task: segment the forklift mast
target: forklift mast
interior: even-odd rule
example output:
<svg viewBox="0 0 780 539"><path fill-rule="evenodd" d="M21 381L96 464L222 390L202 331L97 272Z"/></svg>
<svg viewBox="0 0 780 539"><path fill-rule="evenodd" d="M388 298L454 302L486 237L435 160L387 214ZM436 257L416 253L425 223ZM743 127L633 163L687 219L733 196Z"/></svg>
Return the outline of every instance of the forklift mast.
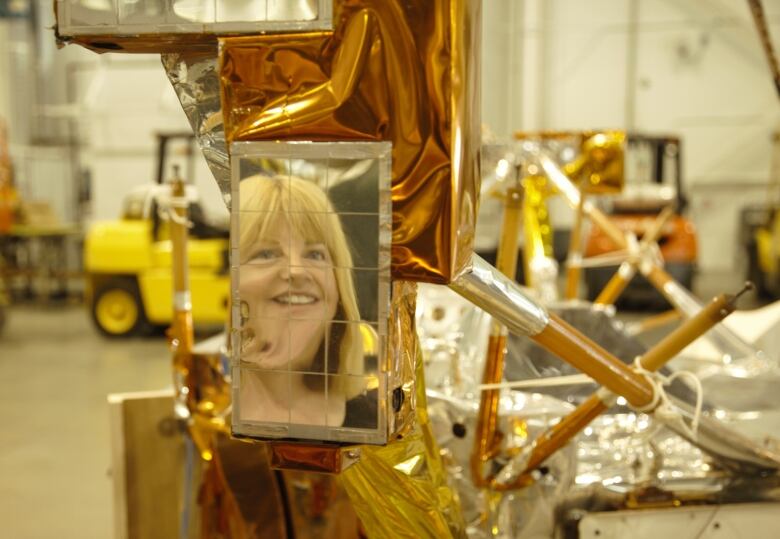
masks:
<svg viewBox="0 0 780 539"><path fill-rule="evenodd" d="M618 213L633 213L640 209L636 207L638 201L633 200L630 192L632 184L637 185L653 184L659 187L664 186L673 187L675 194L675 206L677 213L683 213L688 202L683 190L682 179L682 143L680 137L664 135L660 136L630 133L627 139L627 154L639 155L644 150L649 156L647 166L648 170L627 171L625 195L616 199L614 203L614 210ZM652 209L659 211L669 201L659 201L659 208L641 208L642 212Z"/></svg>
<svg viewBox="0 0 780 539"><path fill-rule="evenodd" d="M159 186L165 183L166 175L172 168L168 166L171 157L182 155L185 159L185 166L179 168L183 173L183 178L186 183L192 183L194 176L194 165L196 152L195 141L195 135L191 132L160 132L156 133L157 143L157 165L156 182ZM172 146L173 142L182 141L186 144L183 150L178 155L172 154L175 150Z"/></svg>

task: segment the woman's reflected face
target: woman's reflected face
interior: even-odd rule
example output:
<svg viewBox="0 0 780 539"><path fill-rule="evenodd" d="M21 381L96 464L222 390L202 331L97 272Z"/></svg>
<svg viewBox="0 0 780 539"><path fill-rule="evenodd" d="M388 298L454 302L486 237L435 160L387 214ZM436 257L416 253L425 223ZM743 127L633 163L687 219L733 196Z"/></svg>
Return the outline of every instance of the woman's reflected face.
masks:
<svg viewBox="0 0 780 539"><path fill-rule="evenodd" d="M284 218L278 218L252 246L250 253L243 253L239 279L239 296L249 307L247 326L251 336L245 337L242 349L242 360L267 369L287 369L298 371L306 371L323 341L328 324L335 317L338 301L338 290L331 257L324 242L307 240L294 230Z"/></svg>

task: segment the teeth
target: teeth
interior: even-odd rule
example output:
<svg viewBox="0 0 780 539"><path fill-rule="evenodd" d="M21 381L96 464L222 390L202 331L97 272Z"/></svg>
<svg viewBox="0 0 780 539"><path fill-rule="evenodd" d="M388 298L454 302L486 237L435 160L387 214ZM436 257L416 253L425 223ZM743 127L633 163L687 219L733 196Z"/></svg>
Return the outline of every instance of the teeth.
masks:
<svg viewBox="0 0 780 539"><path fill-rule="evenodd" d="M296 305L304 305L314 303L317 299L313 297L308 295L291 294L287 296L281 296L275 299L277 302L285 304Z"/></svg>

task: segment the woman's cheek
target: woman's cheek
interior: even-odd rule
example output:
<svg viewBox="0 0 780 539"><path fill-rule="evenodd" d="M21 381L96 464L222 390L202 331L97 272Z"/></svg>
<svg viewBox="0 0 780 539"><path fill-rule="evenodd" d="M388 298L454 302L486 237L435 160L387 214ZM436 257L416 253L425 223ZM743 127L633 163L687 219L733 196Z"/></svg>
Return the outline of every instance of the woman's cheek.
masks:
<svg viewBox="0 0 780 539"><path fill-rule="evenodd" d="M325 335L325 330L327 323L325 320L290 320L290 353L291 369L304 372L310 369L314 356L322 343L324 345Z"/></svg>
<svg viewBox="0 0 780 539"><path fill-rule="evenodd" d="M258 274L258 271L247 268L240 268L238 292L242 301L246 302L249 308L249 316L254 317L263 316L261 310L264 304L263 299L268 292L268 279L264 277L262 273Z"/></svg>

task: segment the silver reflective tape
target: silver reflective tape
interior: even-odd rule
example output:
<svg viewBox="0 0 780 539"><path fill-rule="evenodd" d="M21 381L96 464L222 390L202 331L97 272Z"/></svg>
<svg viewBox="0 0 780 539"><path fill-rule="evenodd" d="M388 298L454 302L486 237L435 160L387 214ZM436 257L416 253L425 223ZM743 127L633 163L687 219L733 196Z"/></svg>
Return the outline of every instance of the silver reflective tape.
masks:
<svg viewBox="0 0 780 539"><path fill-rule="evenodd" d="M525 292L522 287L504 275L477 255L473 255L470 268L457 277L449 286L453 290L485 311L502 323L513 333L530 336L539 334L549 324L549 315L544 307Z"/></svg>
<svg viewBox="0 0 780 539"><path fill-rule="evenodd" d="M191 311L192 307L191 299L191 295L189 291L185 291L181 292L176 292L174 295L174 311Z"/></svg>

